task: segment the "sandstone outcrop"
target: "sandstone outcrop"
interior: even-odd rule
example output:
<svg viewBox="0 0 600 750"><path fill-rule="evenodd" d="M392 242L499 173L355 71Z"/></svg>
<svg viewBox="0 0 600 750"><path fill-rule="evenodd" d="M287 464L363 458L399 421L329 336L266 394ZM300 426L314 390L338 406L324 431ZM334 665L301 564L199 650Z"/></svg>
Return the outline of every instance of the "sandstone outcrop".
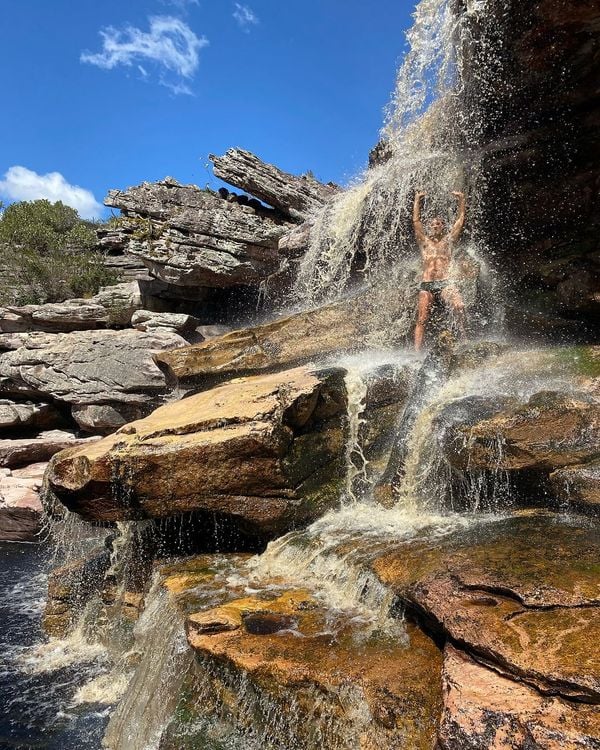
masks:
<svg viewBox="0 0 600 750"><path fill-rule="evenodd" d="M47 430L64 426L65 421L63 416L52 404L27 401L19 402L6 399L0 399L0 434L12 433L17 434L24 432Z"/></svg>
<svg viewBox="0 0 600 750"><path fill-rule="evenodd" d="M43 462L34 464L24 468L15 470L3 469L0 475L0 541L19 542L35 542L39 540L43 519L42 506L39 495L44 472L47 464Z"/></svg>
<svg viewBox="0 0 600 750"><path fill-rule="evenodd" d="M600 635L600 586L597 575L598 529L586 522L557 524L552 516L541 514L515 517L486 524L432 543L417 543L378 559L373 565L377 574L398 596L455 645L468 651L479 663L490 666L510 678L534 687L542 695L555 695L567 700L600 703L600 660L596 651L588 646Z"/></svg>
<svg viewBox="0 0 600 750"><path fill-rule="evenodd" d="M100 330L58 334L8 334L12 336L22 336L22 345L0 356L0 393L31 398L49 399L77 407L96 405L109 405L128 419L140 416L154 408L167 390L163 374L151 356L163 349L181 346L188 343L176 333L165 331L142 332L135 330ZM90 419L87 415L80 426L89 429Z"/></svg>
<svg viewBox="0 0 600 750"><path fill-rule="evenodd" d="M76 560L54 569L50 575L48 583L48 598L42 622L44 629L48 635L60 638L66 637L81 614L83 605L98 591L110 566L110 556L109 551L101 548L93 551L88 557Z"/></svg>
<svg viewBox="0 0 600 750"><path fill-rule="evenodd" d="M67 451L53 461L49 478L51 489L68 508L86 519L108 521L171 516L193 510L236 517L240 523L267 534L280 533L297 524L306 523L337 501L337 486L344 476L339 463L344 454L344 418L346 402L342 371L317 372L305 367L279 374L240 379L162 407L143 420L132 423L87 449Z"/></svg>
<svg viewBox="0 0 600 750"><path fill-rule="evenodd" d="M277 212L226 201L210 191L204 191L193 185L181 185L170 177L160 182L143 184L124 191L112 190L104 201L107 206L121 209L123 216L119 219L120 243L127 253L141 260L154 278L178 287L222 287L257 284L278 269L277 241L288 225Z"/></svg>
<svg viewBox="0 0 600 750"><path fill-rule="evenodd" d="M596 748L600 734L600 720L597 706L573 701L565 701L551 695L543 695L525 684L516 682L484 666L449 644L444 652L443 682L444 706L438 741L442 750L513 750L517 748L533 747L548 750L582 750Z"/></svg>
<svg viewBox="0 0 600 750"><path fill-rule="evenodd" d="M600 459L596 459L585 464L568 466L550 473L550 480L555 496L563 507L583 510L596 514L600 513Z"/></svg>
<svg viewBox="0 0 600 750"><path fill-rule="evenodd" d="M0 466L10 468L21 467L34 463L47 461L55 454L66 448L80 445L97 438L78 438L74 432L66 430L52 430L43 432L31 437L11 439L0 439Z"/></svg>
<svg viewBox="0 0 600 750"><path fill-rule="evenodd" d="M389 318L396 321L387 331L391 338L400 341L406 335L408 326L406 301L400 298L388 300L385 320L378 314L378 305L382 301L374 290L359 293L344 300L310 310L293 314L259 325L234 331L177 351L163 352L156 356L156 361L167 369L174 380L183 387L246 374L273 370L311 361L325 361L343 353L358 352L368 347L369 342L376 342Z"/></svg>
<svg viewBox="0 0 600 750"><path fill-rule="evenodd" d="M273 165L264 163L255 154L238 148L231 148L222 156L209 155L210 159L213 163L215 176L232 185L247 192L295 220L303 220L338 193L339 188L331 183L326 185L318 181L310 174L297 176L284 172Z"/></svg>
<svg viewBox="0 0 600 750"><path fill-rule="evenodd" d="M0 312L0 332L7 333L31 331L58 332L68 332L110 327L123 327L129 325L133 313L142 306L142 297L138 283L134 281L106 287L89 299L71 299L64 302L3 308Z"/></svg>

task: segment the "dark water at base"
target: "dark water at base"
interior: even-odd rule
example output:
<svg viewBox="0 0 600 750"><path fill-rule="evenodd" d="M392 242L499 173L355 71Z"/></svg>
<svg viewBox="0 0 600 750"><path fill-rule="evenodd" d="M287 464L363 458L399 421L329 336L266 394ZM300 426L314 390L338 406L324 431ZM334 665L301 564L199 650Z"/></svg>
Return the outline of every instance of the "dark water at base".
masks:
<svg viewBox="0 0 600 750"><path fill-rule="evenodd" d="M101 740L108 717L108 707L88 704L74 705L73 698L78 688L103 671L104 667L100 658L84 663L48 665L37 656L35 649L45 641L40 625L46 594L48 559L48 550L41 546L0 543L0 750L96 750L101 747Z"/></svg>

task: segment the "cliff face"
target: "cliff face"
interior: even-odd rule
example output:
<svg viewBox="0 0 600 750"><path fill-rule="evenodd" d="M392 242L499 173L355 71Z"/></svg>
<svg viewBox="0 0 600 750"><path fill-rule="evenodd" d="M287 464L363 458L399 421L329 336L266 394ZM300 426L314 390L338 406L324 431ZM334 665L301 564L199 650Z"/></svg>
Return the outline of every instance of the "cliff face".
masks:
<svg viewBox="0 0 600 750"><path fill-rule="evenodd" d="M467 15L475 42L465 55L468 85L465 95L476 124L477 139L471 143L469 133L464 134L467 144L483 157L485 184L482 196L485 235L494 263L504 279L508 273L507 323L513 331L554 336L589 337L600 314L600 210L597 199L600 182L600 106L599 65L600 7L595 0L583 0L575 4L557 0L491 0L489 11L478 17Z"/></svg>

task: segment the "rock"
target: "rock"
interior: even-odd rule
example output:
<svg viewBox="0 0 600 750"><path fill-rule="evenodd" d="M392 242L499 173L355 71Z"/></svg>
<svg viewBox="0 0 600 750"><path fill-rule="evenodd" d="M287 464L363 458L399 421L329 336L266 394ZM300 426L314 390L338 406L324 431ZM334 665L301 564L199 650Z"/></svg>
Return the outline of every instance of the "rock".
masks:
<svg viewBox="0 0 600 750"><path fill-rule="evenodd" d="M49 460L54 454L66 448L80 445L97 438L77 438L73 431L53 430L40 433L34 437L15 439L0 439L0 466L12 468Z"/></svg>
<svg viewBox="0 0 600 750"><path fill-rule="evenodd" d="M153 312L145 310L139 310L132 315L131 325L138 330L143 331L151 331L162 328L176 332L183 336L192 332L199 326L200 321L190 315L164 312Z"/></svg>
<svg viewBox="0 0 600 750"><path fill-rule="evenodd" d="M15 470L0 478L0 541L21 542L37 542L41 531L43 518L42 505L38 495L47 463L37 463L20 470Z"/></svg>
<svg viewBox="0 0 600 750"><path fill-rule="evenodd" d="M128 422L142 417L144 410L141 406L123 404L115 406L108 404L84 404L82 405L73 405L71 409L72 416L82 431L98 435L107 435L117 430Z"/></svg>
<svg viewBox="0 0 600 750"><path fill-rule="evenodd" d="M103 328L109 326L128 326L133 312L142 306L142 299L138 283L136 281L102 288L97 294L88 299L73 299L58 303L51 303L18 307L10 307L6 309L9 319L4 315L0 316L0 331L9 333L23 331L65 332ZM16 326L16 318L20 318L20 325Z"/></svg>
<svg viewBox="0 0 600 750"><path fill-rule="evenodd" d="M222 325L206 325L198 326L196 330L204 339L213 338L228 333L232 330L230 326Z"/></svg>
<svg viewBox="0 0 600 750"><path fill-rule="evenodd" d="M307 367L278 374L239 379L160 408L147 418L128 425L91 448L66 452L53 461L48 476L51 491L70 509L88 520L109 521L170 516L194 510L237 518L240 525L270 536L312 519L338 500L337 489L344 476L339 464L344 454L344 416L347 402L341 370L319 373Z"/></svg>
<svg viewBox="0 0 600 750"><path fill-rule="evenodd" d="M52 404L44 403L36 403L28 401L20 402L11 401L6 399L0 399L0 433L45 430L64 426L65 419Z"/></svg>
<svg viewBox="0 0 600 750"><path fill-rule="evenodd" d="M49 576L48 587L48 598L42 621L43 628L48 635L59 638L64 638L73 628L82 612L83 607L92 595L99 592L110 565L110 555L108 551L102 548L98 548L87 557L75 560L53 570Z"/></svg>
<svg viewBox="0 0 600 750"><path fill-rule="evenodd" d="M447 645L444 652L443 683L444 707L439 734L440 750L511 750L528 747L549 750L592 750L597 747L600 734L600 714L598 707L561 699L550 695L545 696L525 684L521 684L483 666L451 645Z"/></svg>
<svg viewBox="0 0 600 750"><path fill-rule="evenodd" d="M231 686L243 675L251 687L249 699L281 716L278 731L285 747L393 747L425 750L433 747L440 709L440 655L435 645L416 628L408 626L410 645L401 639L371 639L357 648L352 625L340 626L334 637L323 638L324 631L331 631L330 613L303 591L286 591L279 597L266 601L260 598L235 600L220 608L190 615L187 621L188 642L198 655L200 668L196 672L196 691L203 685L211 705L222 706L234 722L242 699L239 693L231 692ZM255 731L269 733L273 729L262 723L267 717L259 710L255 714ZM291 698L299 715L283 709ZM204 705L198 703L196 710L200 727Z"/></svg>
<svg viewBox="0 0 600 750"><path fill-rule="evenodd" d="M600 458L585 464L564 467L555 471L550 474L550 479L555 495L561 504L595 514L600 511Z"/></svg>
<svg viewBox="0 0 600 750"><path fill-rule="evenodd" d="M234 186L244 190L296 220L303 220L337 193L340 189L331 183L324 185L309 174L297 176L286 173L274 166L263 162L252 153L241 149L231 148L221 157L212 155L208 156L213 163L215 176Z"/></svg>
<svg viewBox="0 0 600 750"><path fill-rule="evenodd" d="M571 12L565 13L562 0L525 0L508 15L503 0L492 0L483 17L464 12L461 19L472 34L464 92L468 120L464 128L465 140L479 152L486 189L481 193L482 228L490 256L501 273L508 263L511 273L503 274L506 284L505 295L515 312L507 317L507 328L520 338L538 333L560 342L562 334L579 341L594 336L600 309L598 246L599 211L597 197L600 160L597 135L600 109L595 91L599 14L596 0L584 0Z"/></svg>
<svg viewBox="0 0 600 750"><path fill-rule="evenodd" d="M382 582L391 587L395 594L454 644L468 651L473 658L510 678L531 685L542 694L600 704L600 658L596 650L588 648L600 635L600 586L597 573L597 562L600 545L598 528L587 520L559 523L549 514L528 514L492 522L485 522L441 539L401 546L398 551L381 557L374 564L374 569Z"/></svg>
<svg viewBox="0 0 600 750"><path fill-rule="evenodd" d="M166 331L142 332L133 330L115 331L77 331L69 334L40 334L43 338L34 337L24 340L24 346L0 356L0 392L54 399L58 401L77 405L108 404L144 405L149 409L156 403L155 399L166 391L164 377L151 356L163 349L181 346L187 343L179 335Z"/></svg>
<svg viewBox="0 0 600 750"><path fill-rule="evenodd" d="M123 192L111 190L104 203L109 206L120 208L124 214L119 220L126 252L143 261L151 275L165 283L185 287L222 287L257 284L278 269L277 241L288 225L282 218L271 211L258 211L251 207L225 201L211 191L204 191L193 185L180 185L170 177L161 182L146 183Z"/></svg>
<svg viewBox="0 0 600 750"><path fill-rule="evenodd" d="M155 360L167 368L171 376L182 386L250 373L272 370L310 361L321 361L327 356L367 348L371 338L376 339L383 324L378 312L380 299L371 289L336 303L287 316L262 325L235 331L177 351L160 353ZM387 302L386 314L398 321L404 321L404 299L394 299Z"/></svg>
<svg viewBox="0 0 600 750"><path fill-rule="evenodd" d="M491 411L501 408L498 412L480 419L477 412L488 405L487 399L478 399L477 409L445 431L444 452L451 464L461 470L470 469L511 470L534 469L548 472L560 467L589 460L597 456L600 439L600 405L583 393L569 394L557 392L541 392L534 395L525 403L491 403ZM456 410L458 405L452 404L451 409Z"/></svg>

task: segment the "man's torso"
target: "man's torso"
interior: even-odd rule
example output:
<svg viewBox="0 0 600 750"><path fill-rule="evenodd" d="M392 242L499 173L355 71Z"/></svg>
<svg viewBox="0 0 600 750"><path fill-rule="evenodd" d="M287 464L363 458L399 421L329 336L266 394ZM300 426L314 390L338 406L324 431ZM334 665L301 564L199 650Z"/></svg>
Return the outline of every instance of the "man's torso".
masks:
<svg viewBox="0 0 600 750"><path fill-rule="evenodd" d="M451 260L451 250L449 238L447 237L437 241L427 238L420 243L420 247L423 261L423 270L422 281L426 282L441 281L448 279Z"/></svg>

